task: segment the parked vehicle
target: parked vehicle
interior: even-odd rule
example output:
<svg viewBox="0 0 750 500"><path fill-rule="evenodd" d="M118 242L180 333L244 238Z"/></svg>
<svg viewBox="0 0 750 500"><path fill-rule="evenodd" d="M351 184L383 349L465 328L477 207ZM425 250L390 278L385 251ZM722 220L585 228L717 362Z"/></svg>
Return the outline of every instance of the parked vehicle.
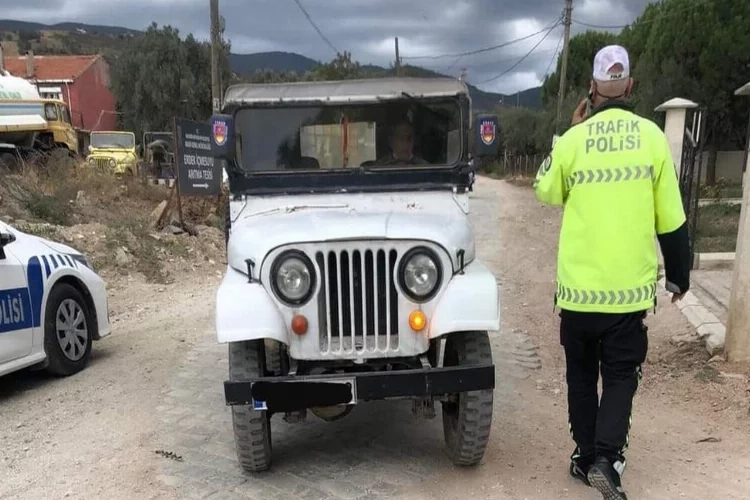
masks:
<svg viewBox="0 0 750 500"><path fill-rule="evenodd" d="M468 154L471 105L466 84L452 79L394 79L232 86L226 91L223 114L212 117L214 156L225 162L231 192L228 222L228 268L216 295L216 326L218 342L228 344L229 379L225 383L225 401L231 407L237 456L246 471L266 470L271 464L271 415L280 414L290 421L304 420L307 409L323 420L340 419L363 401L411 398L415 414L434 419L434 401L441 402L446 448L454 464L472 466L481 461L490 435L495 379L489 333L499 330L499 295L495 276L476 256L473 229L469 219L469 189L473 179ZM488 137L490 126L484 128L483 154L497 154L497 141Z"/></svg>
<svg viewBox="0 0 750 500"><path fill-rule="evenodd" d="M93 342L111 334L106 285L96 273L87 257L70 247L22 232L0 221L0 376L28 367L46 369L54 375L68 376L83 370L89 362Z"/></svg>
<svg viewBox="0 0 750 500"><path fill-rule="evenodd" d="M131 132L115 131L97 131L90 134L89 154L86 159L89 166L118 175L134 176L138 174L138 158L136 153L135 134Z"/></svg>
<svg viewBox="0 0 750 500"><path fill-rule="evenodd" d="M0 161L13 167L21 166L15 161L17 153L24 159L37 155L61 154L62 157L75 158L79 156L79 133L72 124L70 110L66 102L41 98L36 88L26 80L5 74L0 74Z"/></svg>

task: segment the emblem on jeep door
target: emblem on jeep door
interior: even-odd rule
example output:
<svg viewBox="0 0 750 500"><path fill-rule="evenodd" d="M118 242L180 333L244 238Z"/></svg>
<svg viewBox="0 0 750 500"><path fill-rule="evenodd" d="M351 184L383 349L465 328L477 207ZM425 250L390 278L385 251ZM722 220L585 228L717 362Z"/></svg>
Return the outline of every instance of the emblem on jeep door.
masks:
<svg viewBox="0 0 750 500"><path fill-rule="evenodd" d="M483 143L488 146L494 142L496 134L496 130L495 123L491 120L483 120L481 123L481 128L480 132Z"/></svg>
<svg viewBox="0 0 750 500"><path fill-rule="evenodd" d="M213 134L214 142L219 146L223 146L226 142L228 133L227 132L227 126L226 122L217 120L213 124Z"/></svg>

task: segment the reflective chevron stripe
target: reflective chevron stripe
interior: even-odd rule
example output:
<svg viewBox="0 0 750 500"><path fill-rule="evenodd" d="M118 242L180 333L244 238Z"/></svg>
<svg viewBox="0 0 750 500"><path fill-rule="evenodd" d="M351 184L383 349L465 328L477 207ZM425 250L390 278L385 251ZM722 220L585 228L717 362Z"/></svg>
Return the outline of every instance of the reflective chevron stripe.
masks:
<svg viewBox="0 0 750 500"><path fill-rule="evenodd" d="M603 291L581 290L569 288L558 284L557 298L562 301L574 304L587 305L626 305L635 304L647 301L653 301L656 294L656 284L654 284L628 290L612 291Z"/></svg>
<svg viewBox="0 0 750 500"><path fill-rule="evenodd" d="M654 166L633 166L631 167L622 167L603 169L582 170L574 172L566 178L565 182L568 189L572 188L575 184L586 184L601 183L622 182L649 179L653 179L654 173Z"/></svg>

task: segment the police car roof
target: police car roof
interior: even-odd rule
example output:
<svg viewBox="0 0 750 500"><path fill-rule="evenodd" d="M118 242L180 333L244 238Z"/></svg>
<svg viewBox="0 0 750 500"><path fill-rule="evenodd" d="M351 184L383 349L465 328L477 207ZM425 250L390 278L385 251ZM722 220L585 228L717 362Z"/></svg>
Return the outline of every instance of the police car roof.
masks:
<svg viewBox="0 0 750 500"><path fill-rule="evenodd" d="M420 98L453 97L460 95L468 95L468 89L463 82L450 78L418 78L403 77L399 78L380 78L353 80L262 84L237 84L228 88L225 95L225 105L266 105L290 103L326 103L335 104L355 102L362 103L401 99L407 97Z"/></svg>

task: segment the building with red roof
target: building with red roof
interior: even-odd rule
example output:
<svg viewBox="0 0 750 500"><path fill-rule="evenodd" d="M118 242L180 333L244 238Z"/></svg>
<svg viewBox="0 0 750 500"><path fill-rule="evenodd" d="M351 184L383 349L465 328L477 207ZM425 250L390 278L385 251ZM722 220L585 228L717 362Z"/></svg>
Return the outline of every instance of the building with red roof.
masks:
<svg viewBox="0 0 750 500"><path fill-rule="evenodd" d="M88 130L115 130L117 125L116 100L109 88L109 67L102 55L78 55L66 56L62 55L38 56L28 54L24 56L5 56L4 61L5 70L14 76L22 77L36 85L40 94L44 98L62 99L69 105L74 126Z"/></svg>

